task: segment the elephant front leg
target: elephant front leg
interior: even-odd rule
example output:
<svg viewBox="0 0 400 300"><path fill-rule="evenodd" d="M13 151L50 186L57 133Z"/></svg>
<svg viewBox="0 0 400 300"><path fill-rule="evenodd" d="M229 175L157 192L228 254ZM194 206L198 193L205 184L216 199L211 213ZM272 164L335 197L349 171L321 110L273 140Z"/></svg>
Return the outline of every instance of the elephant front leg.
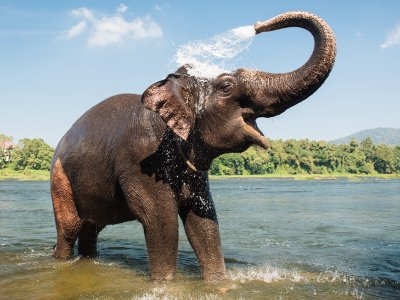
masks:
<svg viewBox="0 0 400 300"><path fill-rule="evenodd" d="M178 242L178 221L177 212L175 209L175 213L163 215L155 214L153 215L157 218L152 218L144 222L143 223L144 230L148 254L150 269L150 275L152 280L161 281L170 280L174 278L176 273Z"/></svg>
<svg viewBox="0 0 400 300"><path fill-rule="evenodd" d="M120 183L125 196L127 200L128 206L135 217L143 226L148 254L151 280L162 281L173 279L176 273L178 242L178 233L179 229L177 204L175 199L170 190L159 186L151 182L146 184L139 181L133 181L134 176L129 174L125 177L120 178Z"/></svg>
<svg viewBox="0 0 400 300"><path fill-rule="evenodd" d="M179 212L183 222L187 237L198 259L201 269L203 278L207 281L217 281L225 278L225 267L224 258L222 253L219 229L216 213L211 198L206 199L202 199L192 200L181 207Z"/></svg>

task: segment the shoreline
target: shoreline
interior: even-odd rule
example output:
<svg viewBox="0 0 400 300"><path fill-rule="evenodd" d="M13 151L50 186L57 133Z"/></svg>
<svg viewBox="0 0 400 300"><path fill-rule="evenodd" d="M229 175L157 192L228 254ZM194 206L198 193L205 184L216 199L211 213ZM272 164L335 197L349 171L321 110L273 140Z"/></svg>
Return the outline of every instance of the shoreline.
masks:
<svg viewBox="0 0 400 300"><path fill-rule="evenodd" d="M400 179L400 174L352 174L347 174L274 174L252 175L209 175L210 180L237 179L277 179L300 180L336 180L340 179L357 180L361 180L370 178L383 179ZM0 181L10 180L11 181L50 181L50 172L41 170L32 170L16 171L8 169L0 170Z"/></svg>
<svg viewBox="0 0 400 300"><path fill-rule="evenodd" d="M50 179L50 171L42 170L30 170L18 171L7 169L3 169L1 170L0 171L0 181L7 181L5 180L14 181L49 181Z"/></svg>
<svg viewBox="0 0 400 300"><path fill-rule="evenodd" d="M231 179L277 179L300 180L332 180L345 179L357 181L357 180L370 179L400 179L400 174L353 174L349 173L347 174L274 174L252 175L211 175L208 177L212 180Z"/></svg>

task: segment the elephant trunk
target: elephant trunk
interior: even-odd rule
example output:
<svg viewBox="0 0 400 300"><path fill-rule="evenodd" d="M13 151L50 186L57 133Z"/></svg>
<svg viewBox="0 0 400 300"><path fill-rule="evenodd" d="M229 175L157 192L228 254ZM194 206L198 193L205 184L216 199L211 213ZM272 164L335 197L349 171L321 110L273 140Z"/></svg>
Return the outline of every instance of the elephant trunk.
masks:
<svg viewBox="0 0 400 300"><path fill-rule="evenodd" d="M296 70L288 73L278 74L273 74L265 72L241 69L236 71L245 83L246 91L249 95L249 99L255 109L257 117L271 117L279 114L294 105L302 101L314 93L322 84L328 76L334 64L336 52L336 45L335 38L331 29L325 21L318 17L312 14L304 12L288 12L266 21L256 23L254 27L257 34L289 27L300 27L309 31L314 36L314 49L310 58L303 66Z"/></svg>

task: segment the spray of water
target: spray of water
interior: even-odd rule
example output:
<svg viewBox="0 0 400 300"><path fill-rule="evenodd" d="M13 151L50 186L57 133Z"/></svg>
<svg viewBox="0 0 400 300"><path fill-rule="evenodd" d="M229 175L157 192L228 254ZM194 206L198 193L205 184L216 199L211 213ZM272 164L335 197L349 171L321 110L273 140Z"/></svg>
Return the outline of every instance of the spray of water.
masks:
<svg viewBox="0 0 400 300"><path fill-rule="evenodd" d="M233 66L228 64L233 61L232 60L249 47L255 35L254 27L251 25L236 28L217 35L207 40L191 42L179 47L174 57L174 61L178 67L185 64L190 65L189 73L190 75L202 78L213 78L222 73L230 71Z"/></svg>

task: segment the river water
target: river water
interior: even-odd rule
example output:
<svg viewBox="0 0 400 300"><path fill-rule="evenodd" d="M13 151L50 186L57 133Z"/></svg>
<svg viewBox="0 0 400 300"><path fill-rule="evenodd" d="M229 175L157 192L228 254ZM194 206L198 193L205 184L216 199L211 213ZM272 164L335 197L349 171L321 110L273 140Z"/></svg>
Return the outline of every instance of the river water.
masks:
<svg viewBox="0 0 400 300"><path fill-rule="evenodd" d="M51 258L52 247L56 237L48 182L30 182L0 181L0 299L311 299L400 299L400 180L383 180L369 179L357 181L340 180L328 181L297 181L285 179L230 179L211 181L211 187L219 218L222 242L227 267L228 279L216 284L206 284L201 280L197 263L181 227L177 279L168 283L154 283L149 280L146 253L143 232L139 223L131 222L107 227L99 236L99 255L95 260L76 258L66 261L58 261Z"/></svg>

